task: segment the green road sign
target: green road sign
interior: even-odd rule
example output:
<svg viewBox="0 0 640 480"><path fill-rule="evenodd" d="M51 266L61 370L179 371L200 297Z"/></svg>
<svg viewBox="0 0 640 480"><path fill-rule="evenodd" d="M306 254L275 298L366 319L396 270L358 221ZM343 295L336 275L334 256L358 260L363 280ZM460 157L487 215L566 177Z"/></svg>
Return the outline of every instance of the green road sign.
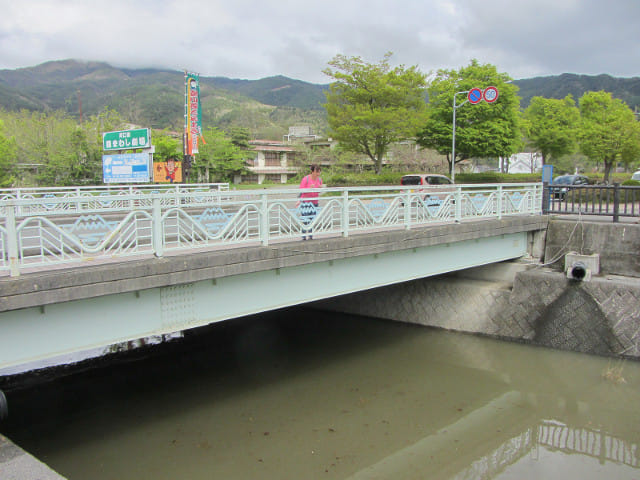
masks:
<svg viewBox="0 0 640 480"><path fill-rule="evenodd" d="M147 128L143 129L137 129L121 131L107 132L103 133L103 147L104 151L117 150L150 148L150 130Z"/></svg>

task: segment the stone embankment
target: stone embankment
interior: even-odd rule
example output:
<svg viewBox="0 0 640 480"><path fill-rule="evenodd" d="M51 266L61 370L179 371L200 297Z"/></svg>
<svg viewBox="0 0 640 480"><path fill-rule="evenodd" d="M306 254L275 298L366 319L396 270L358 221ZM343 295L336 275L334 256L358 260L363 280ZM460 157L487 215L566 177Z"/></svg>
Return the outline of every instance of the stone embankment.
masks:
<svg viewBox="0 0 640 480"><path fill-rule="evenodd" d="M322 308L466 332L482 334L511 340L528 342L550 347L595 354L640 358L640 225L550 219L544 247L536 255L528 258L390 286L317 303ZM586 256L597 254L600 271L588 273L582 280L568 278L565 267L565 257L570 251Z"/></svg>

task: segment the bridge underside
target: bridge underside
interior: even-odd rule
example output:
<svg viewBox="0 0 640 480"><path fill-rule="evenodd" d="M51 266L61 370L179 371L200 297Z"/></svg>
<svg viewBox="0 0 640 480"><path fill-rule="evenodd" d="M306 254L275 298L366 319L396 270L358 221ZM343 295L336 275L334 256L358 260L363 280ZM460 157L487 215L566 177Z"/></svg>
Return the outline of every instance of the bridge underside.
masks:
<svg viewBox="0 0 640 480"><path fill-rule="evenodd" d="M401 238L394 234L381 234L389 243L383 248L375 248L373 239L329 239L270 247L266 253L263 246L243 250L244 262L236 265L232 260L222 265L196 269L193 262L203 261L204 254L190 256L189 260L179 259L185 269L181 272L165 266L165 273L152 275L142 269L147 262L167 262L166 259L151 259L129 265L129 278L109 279L107 266L100 267L102 283L101 294L90 291L91 287L78 285L80 274L58 275L58 297L69 299L55 304L43 290L53 277L22 276L19 284L13 285L13 295L4 297L0 313L0 369L149 336L170 333L242 316L487 264L521 257L528 253L528 239L535 222L528 222L526 227L499 220L493 228L484 226L481 234L460 235L462 229L471 233L472 227L459 225L457 237L465 240L453 241L446 228L437 237L432 228L429 234L416 231L403 232ZM29 283L40 292L27 293ZM11 305L23 305L19 309L10 309ZM310 258L292 260L301 256ZM344 250L349 241L349 251ZM130 273L137 268L137 274Z"/></svg>

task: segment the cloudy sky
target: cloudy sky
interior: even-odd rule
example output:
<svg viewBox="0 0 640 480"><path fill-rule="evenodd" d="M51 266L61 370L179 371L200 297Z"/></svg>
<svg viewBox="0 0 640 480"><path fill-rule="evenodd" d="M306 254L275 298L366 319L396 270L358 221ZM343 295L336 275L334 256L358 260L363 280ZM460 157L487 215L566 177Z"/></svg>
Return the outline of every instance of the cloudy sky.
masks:
<svg viewBox="0 0 640 480"><path fill-rule="evenodd" d="M330 79L321 72L336 54L360 57L375 64L389 51L393 52L392 64L416 65L424 72L467 65L472 58L495 65L515 79L561 74L566 72L592 75L603 73L621 77L640 76L640 0L330 0L316 1L264 0L41 0L0 0L0 70L33 66L47 61L69 59L104 61L116 66L139 68L153 67L193 71L205 76L257 79L279 74L315 83L328 83Z"/></svg>

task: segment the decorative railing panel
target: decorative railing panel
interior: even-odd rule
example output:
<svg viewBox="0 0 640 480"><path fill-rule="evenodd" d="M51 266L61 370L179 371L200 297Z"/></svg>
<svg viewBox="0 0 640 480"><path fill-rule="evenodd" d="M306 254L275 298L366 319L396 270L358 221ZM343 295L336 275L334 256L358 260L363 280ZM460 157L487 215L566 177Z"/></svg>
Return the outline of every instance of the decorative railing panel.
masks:
<svg viewBox="0 0 640 480"><path fill-rule="evenodd" d="M54 264L74 263L144 254L162 256L165 252L235 245L258 244L266 245L275 240L300 239L302 235L325 236L347 236L351 234L392 229L409 229L434 223L452 222L481 218L499 218L504 215L540 214L542 202L542 184L501 184L495 185L457 185L448 191L417 192L405 187L324 188L316 190L320 194L318 206L299 201L297 189L261 190L239 192L200 187L157 190L73 190L36 192L0 193L0 271L17 275L26 268L45 268Z"/></svg>

